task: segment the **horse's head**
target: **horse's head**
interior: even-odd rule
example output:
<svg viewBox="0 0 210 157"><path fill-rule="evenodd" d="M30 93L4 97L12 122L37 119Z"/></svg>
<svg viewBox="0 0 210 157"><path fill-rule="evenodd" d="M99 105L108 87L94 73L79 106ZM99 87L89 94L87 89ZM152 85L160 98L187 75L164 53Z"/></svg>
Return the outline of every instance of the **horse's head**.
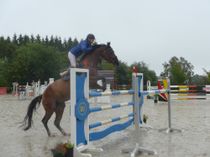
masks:
<svg viewBox="0 0 210 157"><path fill-rule="evenodd" d="M101 89L105 90L106 86L105 84L104 77L99 76L98 73L97 68L98 70L98 65L101 63L102 59L103 59L112 64L118 67L119 63L118 59L110 45L110 43L106 44L95 45L93 48L92 52L86 53L81 59L81 66L84 68L88 68L90 73L90 87L94 89ZM102 86L99 86L97 83L98 80L102 80L103 84Z"/></svg>
<svg viewBox="0 0 210 157"><path fill-rule="evenodd" d="M97 45L95 47L96 54L97 52L100 57L100 59L103 59L110 63L114 64L112 65L117 65L118 67L119 63L118 59L117 57L114 52L114 51L110 45L110 43L107 43L107 45L103 44Z"/></svg>
<svg viewBox="0 0 210 157"><path fill-rule="evenodd" d="M107 43L107 46L106 44L102 44L96 45L93 47L93 51L84 55L81 60L83 64L84 67L90 67L92 65L94 67L96 67L98 63L100 63L102 59L106 60L108 62L113 64L114 65L118 66L119 64L119 63L118 59L110 45L110 43Z"/></svg>

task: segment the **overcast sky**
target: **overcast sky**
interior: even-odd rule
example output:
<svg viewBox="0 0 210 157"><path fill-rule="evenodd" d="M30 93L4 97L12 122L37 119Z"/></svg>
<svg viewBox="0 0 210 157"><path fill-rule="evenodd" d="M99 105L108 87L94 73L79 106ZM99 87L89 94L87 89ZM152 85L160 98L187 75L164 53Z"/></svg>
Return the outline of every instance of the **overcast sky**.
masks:
<svg viewBox="0 0 210 157"><path fill-rule="evenodd" d="M64 39L70 37L80 39L85 38L88 33L93 33L99 43L105 43L110 40L113 49L120 60L129 64L135 62L143 61L148 64L149 68L155 71L158 76L163 69L162 63L170 61L172 56L183 57L195 66L194 72L198 74L204 74L202 67L210 71L210 0L102 0L27 0L0 0L0 35L7 36L12 36L14 33L19 34L35 35L39 34L44 37L45 36L57 35Z"/></svg>

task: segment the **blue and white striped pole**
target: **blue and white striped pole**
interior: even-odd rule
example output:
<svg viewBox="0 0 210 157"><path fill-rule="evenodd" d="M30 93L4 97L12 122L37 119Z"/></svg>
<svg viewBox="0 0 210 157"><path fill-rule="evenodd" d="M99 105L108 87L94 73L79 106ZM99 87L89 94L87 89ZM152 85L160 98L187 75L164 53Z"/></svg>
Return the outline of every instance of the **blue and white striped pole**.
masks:
<svg viewBox="0 0 210 157"><path fill-rule="evenodd" d="M131 113L127 115L124 115L117 117L109 119L94 123L89 125L89 129L91 129L101 126L109 124L115 122L128 118L135 116L133 115L135 114Z"/></svg>
<svg viewBox="0 0 210 157"><path fill-rule="evenodd" d="M130 106L134 106L134 102L123 102L125 103L113 104L109 105L99 106L95 105L98 107L91 107L89 112L91 113L96 112L102 111L105 110L118 108L123 107Z"/></svg>
<svg viewBox="0 0 210 157"><path fill-rule="evenodd" d="M107 92L103 92L91 91L89 92L89 96L92 97L108 96L123 95L128 94L132 95L130 94L134 94L134 90L130 89L132 90L119 90Z"/></svg>

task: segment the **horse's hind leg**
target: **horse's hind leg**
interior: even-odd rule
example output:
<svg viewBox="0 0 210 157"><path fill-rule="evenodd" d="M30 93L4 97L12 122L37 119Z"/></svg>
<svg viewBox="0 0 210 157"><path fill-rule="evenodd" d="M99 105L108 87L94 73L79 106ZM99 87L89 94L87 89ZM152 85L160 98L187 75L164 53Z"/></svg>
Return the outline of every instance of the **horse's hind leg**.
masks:
<svg viewBox="0 0 210 157"><path fill-rule="evenodd" d="M48 111L47 112L46 110L45 115L42 120L42 121L47 132L48 136L51 136L51 133L49 129L47 124L54 111L52 110Z"/></svg>
<svg viewBox="0 0 210 157"><path fill-rule="evenodd" d="M57 103L56 110L55 111L56 115L54 123L55 125L58 129L64 136L69 135L61 128L60 123L60 122L62 118L65 106L65 103Z"/></svg>

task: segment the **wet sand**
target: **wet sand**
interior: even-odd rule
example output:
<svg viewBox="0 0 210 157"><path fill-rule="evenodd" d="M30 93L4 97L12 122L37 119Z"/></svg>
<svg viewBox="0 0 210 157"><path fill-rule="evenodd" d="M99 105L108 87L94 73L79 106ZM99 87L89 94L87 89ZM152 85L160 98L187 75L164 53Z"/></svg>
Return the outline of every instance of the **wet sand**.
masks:
<svg viewBox="0 0 210 157"><path fill-rule="evenodd" d="M122 154L121 151L122 148L135 146L136 140L142 146L156 150L158 154L154 155L142 154L141 157L149 156L166 157L210 157L210 100L172 100L172 127L183 130L180 132L176 132L168 134L164 132L160 132L159 129L166 128L168 125L167 103L162 103L154 104L152 100L145 100L145 104L143 107L143 112L149 116L148 125L152 126L152 129L141 128L137 135L134 134L134 129L132 126L124 131L114 133L101 140L93 143L95 145L104 149L104 152L100 153L93 153L93 157L128 157L130 154ZM21 130L19 122L22 121L26 113L27 107L31 100L19 100L15 97L10 95L0 96L0 153L0 157L52 157L50 150L58 143L67 141L70 137L63 137L54 125L54 114L49 122L49 127L56 137L48 137L44 128L41 122L41 120L44 114L44 110L42 106L39 107L33 118L34 123L32 128L28 131ZM117 110L91 115L90 120L92 122L125 114L131 108L124 108L121 110ZM66 131L70 133L70 128L69 103L66 103L66 109L61 124ZM125 102L130 100L129 96L112 97L112 102Z"/></svg>

